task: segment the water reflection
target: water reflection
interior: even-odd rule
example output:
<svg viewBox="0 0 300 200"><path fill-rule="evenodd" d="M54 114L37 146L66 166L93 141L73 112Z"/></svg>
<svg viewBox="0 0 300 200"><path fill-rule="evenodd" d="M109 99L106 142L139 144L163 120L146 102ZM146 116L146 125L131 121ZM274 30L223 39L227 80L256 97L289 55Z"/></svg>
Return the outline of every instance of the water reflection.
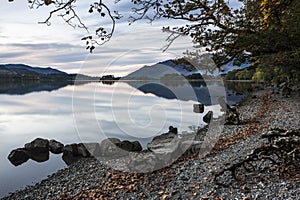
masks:
<svg viewBox="0 0 300 200"><path fill-rule="evenodd" d="M63 81L49 81L29 80L0 80L0 94L19 95L23 95L34 92L41 92L45 91L50 92L60 89L69 85L74 85L74 81L69 80ZM79 85L88 83L89 81L79 81L75 84Z"/></svg>
<svg viewBox="0 0 300 200"><path fill-rule="evenodd" d="M49 154L34 156L22 165L15 167L7 160L10 151L22 146L27 142L39 137L48 138L53 138L65 144L85 142L100 142L107 137L113 137L131 141L138 140L144 149L153 136L163 133L172 125L178 127L178 132L189 131L191 126L201 124L203 115L212 109L217 116L220 109L216 103L210 101L208 87L217 94L222 85L216 82L212 82L206 85L201 82L195 82L184 84L177 82L147 82L129 81L125 82L119 81L108 81L76 85L66 83L57 83L13 82L0 83L1 102L0 119L0 133L1 137L0 144L0 197L18 188L45 178L50 174L66 166L61 155ZM233 89L226 89L229 104L234 104L244 96L238 95ZM198 106L199 102L206 105L203 113L199 111L193 112L195 103ZM77 107L72 109L72 102L74 102ZM188 93L187 88L195 94Z"/></svg>

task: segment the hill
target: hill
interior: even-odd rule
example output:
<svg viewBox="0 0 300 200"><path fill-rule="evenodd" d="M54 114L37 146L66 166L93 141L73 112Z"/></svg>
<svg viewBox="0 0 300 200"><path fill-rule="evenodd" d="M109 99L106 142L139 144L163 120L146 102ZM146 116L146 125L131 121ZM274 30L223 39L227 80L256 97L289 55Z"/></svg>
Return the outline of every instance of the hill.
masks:
<svg viewBox="0 0 300 200"><path fill-rule="evenodd" d="M155 64L150 66L145 66L133 72L122 78L122 79L129 80L158 80L162 79L175 80L179 80L183 78L191 78L191 76L197 74L197 79L202 79L202 77L200 74L198 69L197 69L187 61L182 62L178 62L178 58L177 60L168 60L161 62Z"/></svg>
<svg viewBox="0 0 300 200"><path fill-rule="evenodd" d="M4 65L0 65L0 74L8 74L13 75L11 74L20 75L31 75L29 74L36 75L67 75L67 73L48 67L49 68L33 67L27 65L21 64L2 64Z"/></svg>

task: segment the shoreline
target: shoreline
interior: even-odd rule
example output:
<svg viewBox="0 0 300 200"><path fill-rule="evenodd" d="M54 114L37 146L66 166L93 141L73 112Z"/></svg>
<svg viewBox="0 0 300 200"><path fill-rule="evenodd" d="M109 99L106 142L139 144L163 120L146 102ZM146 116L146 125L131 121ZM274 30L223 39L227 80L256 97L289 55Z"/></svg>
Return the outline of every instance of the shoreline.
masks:
<svg viewBox="0 0 300 200"><path fill-rule="evenodd" d="M247 155L255 148L261 145L265 141L260 138L261 133L270 128L282 128L291 129L299 127L300 108L298 100L300 94L295 94L291 97L285 98L277 94L267 96L263 103L257 99L262 99L265 93L270 93L270 91L260 91L255 94L251 95L238 104L238 109L242 123L241 125L225 125L218 145L223 148L217 149L211 154L201 159L196 155L189 157L181 158L169 166L148 174L137 174L113 170L97 160L92 158L83 159L51 175L46 179L32 186L28 186L23 190L17 191L1 199L84 199L89 197L93 199L100 198L110 199L137 198L149 199L170 198L177 199L181 198L210 199L221 197L225 199L231 199L236 198L241 199L245 198L252 199L265 199L262 197L285 199L300 196L300 192L297 186L300 181L292 178L277 180L268 184L258 185L252 185L248 183L240 185L240 188L224 188L220 187L213 182L212 178L215 172L243 158ZM259 119L259 122L248 122L254 118ZM235 137L241 134L240 138L235 139ZM279 191L274 194L274 190Z"/></svg>

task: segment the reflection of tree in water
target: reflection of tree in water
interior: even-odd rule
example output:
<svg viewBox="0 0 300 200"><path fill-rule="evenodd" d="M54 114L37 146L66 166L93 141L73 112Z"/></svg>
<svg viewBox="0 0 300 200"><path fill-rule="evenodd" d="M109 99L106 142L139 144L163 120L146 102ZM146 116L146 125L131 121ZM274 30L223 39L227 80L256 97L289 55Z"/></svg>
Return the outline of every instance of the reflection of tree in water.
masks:
<svg viewBox="0 0 300 200"><path fill-rule="evenodd" d="M207 86L205 82L203 81L189 81L189 84L193 87L206 87Z"/></svg>
<svg viewBox="0 0 300 200"><path fill-rule="evenodd" d="M226 88L235 92L238 93L248 94L254 91L260 89L262 85L261 83L251 82L244 82L232 81L234 82L225 81L224 84Z"/></svg>

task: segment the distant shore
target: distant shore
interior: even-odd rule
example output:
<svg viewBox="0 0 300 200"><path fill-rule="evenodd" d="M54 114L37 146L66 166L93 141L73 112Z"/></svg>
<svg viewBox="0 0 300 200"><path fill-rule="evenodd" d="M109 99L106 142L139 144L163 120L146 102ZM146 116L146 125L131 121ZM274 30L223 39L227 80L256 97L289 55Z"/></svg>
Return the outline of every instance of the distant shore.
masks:
<svg viewBox="0 0 300 200"><path fill-rule="evenodd" d="M299 101L300 96L299 92L294 92L288 97L284 97L280 94L275 94L270 90L261 90L250 95L236 107L240 113L241 125L225 125L219 140L210 154L203 158L199 158L197 153L191 156L181 158L169 166L151 173L140 174L117 171L110 168L104 163L92 158L83 159L71 165L67 168L59 171L33 186L29 186L23 190L11 194L3 199L99 199L125 199L129 198L138 199L253 199L295 199L300 196L299 183L300 185L300 177L293 177L277 178L263 177L265 182L252 183L250 182L233 182L230 187L226 187L218 185L213 180L216 172L224 168L245 158L251 151L259 146L266 141L260 138L262 133L272 128L290 129L299 129L300 125L300 105ZM266 174L256 174L256 176L266 176Z"/></svg>

